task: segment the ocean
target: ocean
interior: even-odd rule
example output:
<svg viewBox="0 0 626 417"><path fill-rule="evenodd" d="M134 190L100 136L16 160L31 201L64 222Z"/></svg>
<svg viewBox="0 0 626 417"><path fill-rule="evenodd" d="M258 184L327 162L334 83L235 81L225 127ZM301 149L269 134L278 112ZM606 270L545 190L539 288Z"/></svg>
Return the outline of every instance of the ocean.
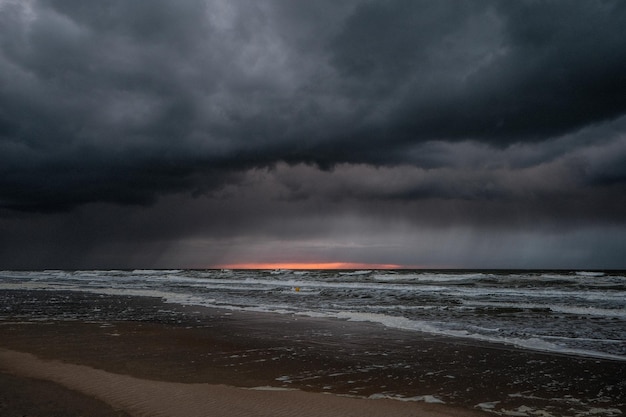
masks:
<svg viewBox="0 0 626 417"><path fill-rule="evenodd" d="M626 361L626 271L508 271L360 270L356 271L332 270L96 270L74 271L49 270L45 271L0 271L0 290L31 290L88 292L96 294L158 297L169 303L234 310L329 318L378 323L386 327L423 333L513 346L518 348L584 357Z"/></svg>

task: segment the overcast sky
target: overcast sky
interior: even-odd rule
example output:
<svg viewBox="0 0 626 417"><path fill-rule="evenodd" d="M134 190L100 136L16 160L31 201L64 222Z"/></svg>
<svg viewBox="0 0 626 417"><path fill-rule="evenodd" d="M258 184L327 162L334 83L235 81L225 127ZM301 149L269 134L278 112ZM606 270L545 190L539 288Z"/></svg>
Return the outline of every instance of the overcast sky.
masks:
<svg viewBox="0 0 626 417"><path fill-rule="evenodd" d="M505 268L626 268L626 1L554 1L176 0L0 0L0 268L198 268L250 263L332 262L390 264L411 267Z"/></svg>

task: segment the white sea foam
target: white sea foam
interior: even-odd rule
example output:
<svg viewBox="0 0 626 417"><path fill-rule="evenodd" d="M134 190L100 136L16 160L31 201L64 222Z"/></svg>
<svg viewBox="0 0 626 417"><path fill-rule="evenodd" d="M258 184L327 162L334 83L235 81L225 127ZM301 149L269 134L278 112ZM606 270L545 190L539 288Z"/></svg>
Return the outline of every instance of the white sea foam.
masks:
<svg viewBox="0 0 626 417"><path fill-rule="evenodd" d="M492 402L485 402L477 404L475 407L480 408L484 410L492 410L501 402L499 401L494 401Z"/></svg>
<svg viewBox="0 0 626 417"><path fill-rule="evenodd" d="M260 391L295 391L298 389L292 388L277 387L267 386L256 386L258 387L244 388L244 389Z"/></svg>
<svg viewBox="0 0 626 417"><path fill-rule="evenodd" d="M586 277L601 277L605 275L605 273L604 272L584 271L578 271L577 270L576 275Z"/></svg>
<svg viewBox="0 0 626 417"><path fill-rule="evenodd" d="M288 273L293 272L292 270L288 269L277 269L273 270L269 270L267 271L273 275L284 274Z"/></svg>
<svg viewBox="0 0 626 417"><path fill-rule="evenodd" d="M487 275L482 273L466 274L453 274L431 273L393 273L385 272L387 273L377 273L372 275L372 279L379 281L395 281L418 282L452 282L477 280L486 277Z"/></svg>
<svg viewBox="0 0 626 417"><path fill-rule="evenodd" d="M444 273L413 271L376 272L372 271L337 272L272 270L264 271L190 271L177 270L93 271L72 271L50 270L46 271L0 271L0 289L23 289L57 291L84 291L103 294L159 297L170 303L211 307L233 310L303 315L380 323L384 326L433 334L509 344L532 349L625 360L626 352L620 342L626 339L626 276L577 273L534 274Z"/></svg>
<svg viewBox="0 0 626 417"><path fill-rule="evenodd" d="M406 397L395 395L382 394L378 393L379 394L373 394L368 397L370 399L390 399L399 401L410 402L420 402L440 404L445 404L445 402L439 398L433 395L425 395L410 397Z"/></svg>
<svg viewBox="0 0 626 417"><path fill-rule="evenodd" d="M377 323L381 324L387 327L408 330L418 331L431 334L451 337L472 339L481 341L511 345L516 347L534 350L608 359L626 361L626 355L617 355L581 349L573 349L561 346L538 337L523 338L511 337L503 337L495 335L488 335L477 333L473 333L466 330L453 330L439 327L434 323L411 320L404 317L398 317L367 313L353 312L341 312L333 314L328 314L329 317L334 317L351 321L361 321Z"/></svg>
<svg viewBox="0 0 626 417"><path fill-rule="evenodd" d="M374 271L370 270L355 270L357 271L343 272L339 272L339 275L346 276L365 275L371 274Z"/></svg>
<svg viewBox="0 0 626 417"><path fill-rule="evenodd" d="M464 306L481 307L491 307L504 309L508 308L512 308L534 310L539 310L546 309L554 312L558 312L567 314L609 317L619 317L626 318L626 310L620 309L613 309L599 308L588 306L568 306L551 303L545 303L541 304L537 303L485 302L469 302L465 301Z"/></svg>

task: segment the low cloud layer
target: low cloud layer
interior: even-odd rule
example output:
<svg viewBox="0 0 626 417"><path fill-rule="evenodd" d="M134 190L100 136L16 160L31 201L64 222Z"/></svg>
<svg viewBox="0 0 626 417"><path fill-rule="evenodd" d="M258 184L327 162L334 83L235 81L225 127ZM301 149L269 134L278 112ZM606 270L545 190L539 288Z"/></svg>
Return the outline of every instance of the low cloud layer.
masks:
<svg viewBox="0 0 626 417"><path fill-rule="evenodd" d="M199 255L186 259L182 247L198 241L232 242L234 253L211 257L206 265L235 257L262 242L320 242L320 248L343 242L339 230L353 237L345 261L386 253L377 263L418 264L416 252L390 248L417 246L400 231L448 237L451 230L472 230L464 236L489 236L489 243L533 232L526 242L548 242L540 237L554 232L559 246L585 239L564 237L585 231L598 238L602 231L626 227L626 39L626 7L623 2L371 1L324 2L240 1L112 1L95 4L77 0L0 0L0 232L0 260L8 265L47 265L55 250L66 248L64 265L91 265L78 260L96 256L92 264L155 264L155 259L129 260L125 253L168 253L169 263L200 266ZM433 257L432 265L468 263L464 244L445 243L458 261L445 262L445 256ZM608 237L603 265L626 265L615 260L623 241ZM482 259L488 259L491 243L484 244ZM577 243L569 254L586 250Z"/></svg>

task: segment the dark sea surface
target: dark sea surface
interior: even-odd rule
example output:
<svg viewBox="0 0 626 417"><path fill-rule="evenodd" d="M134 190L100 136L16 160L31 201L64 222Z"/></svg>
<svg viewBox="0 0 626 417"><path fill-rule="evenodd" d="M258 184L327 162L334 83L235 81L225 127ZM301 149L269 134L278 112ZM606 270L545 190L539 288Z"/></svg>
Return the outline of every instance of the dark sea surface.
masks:
<svg viewBox="0 0 626 417"><path fill-rule="evenodd" d="M159 297L170 303L236 310L346 319L379 323L387 327L474 340L499 343L533 350L626 361L626 271L468 271L372 270L350 271L306 270L156 270L62 271L0 271L0 289L31 289L55 291L80 291L100 294L148 296Z"/></svg>
<svg viewBox="0 0 626 417"><path fill-rule="evenodd" d="M185 382L237 384L243 374L263 387L300 389L363 397L447 403L502 416L583 417L617 417L626 413L626 273L622 271L506 271L334 270L164 270L68 271L0 271L0 339L5 347L61 358L70 352L78 352L95 366L104 361L115 371L145 369L162 362L166 376ZM166 324L166 333L150 331ZM94 339L102 348L93 350Z"/></svg>

